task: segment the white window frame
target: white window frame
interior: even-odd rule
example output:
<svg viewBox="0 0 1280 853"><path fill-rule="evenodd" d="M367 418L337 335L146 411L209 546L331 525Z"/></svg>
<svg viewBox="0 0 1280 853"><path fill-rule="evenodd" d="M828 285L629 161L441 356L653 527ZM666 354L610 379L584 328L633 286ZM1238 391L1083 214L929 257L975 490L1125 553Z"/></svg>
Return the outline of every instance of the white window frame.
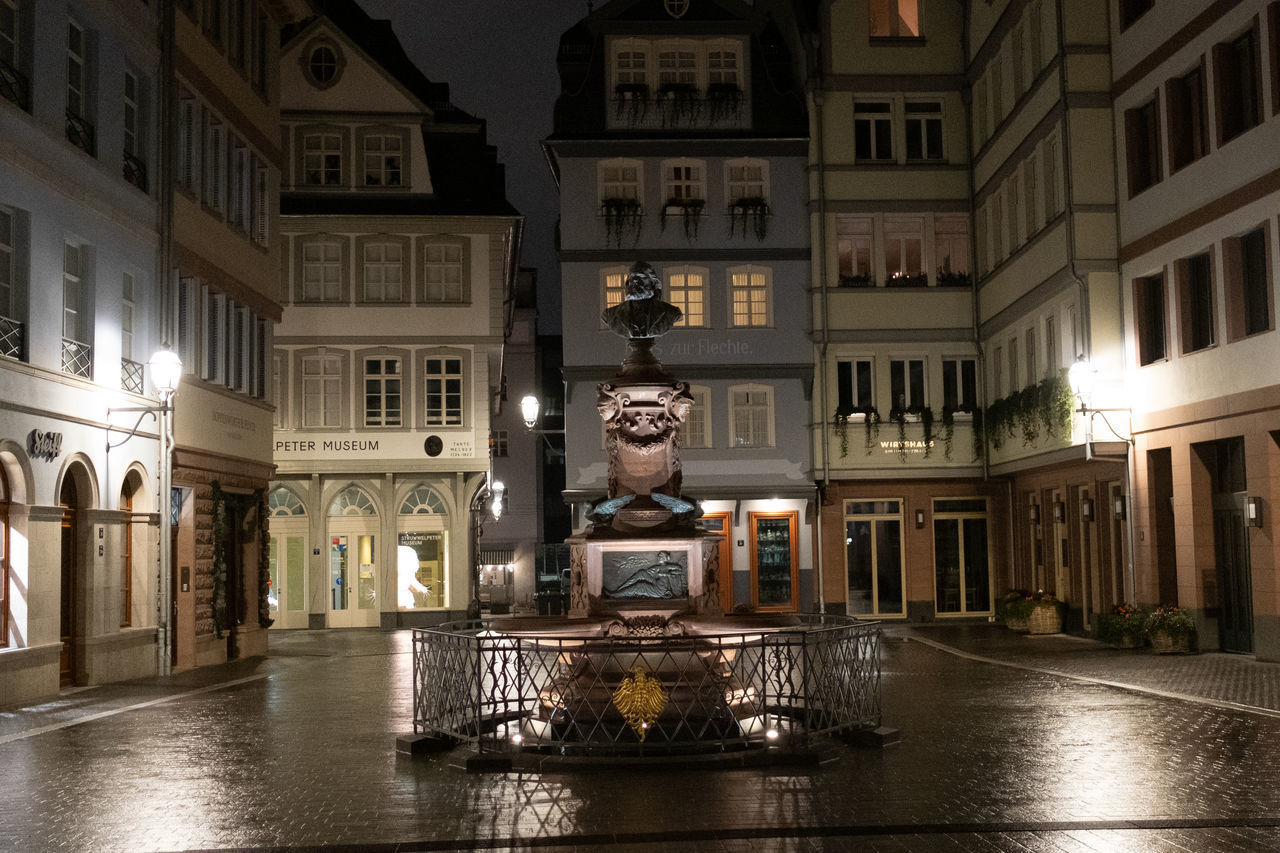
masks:
<svg viewBox="0 0 1280 853"><path fill-rule="evenodd" d="M405 138L403 134L388 130L365 132L361 137L362 161L362 185L366 187L399 188L404 186L405 166ZM377 141L385 147L387 139L395 142L395 151L382 146L375 151L370 143ZM376 180L370 181L370 176L376 176ZM388 180L394 175L394 182Z"/></svg>
<svg viewBox="0 0 1280 853"><path fill-rule="evenodd" d="M126 271L122 273L121 288L121 332L120 345L122 358L134 362L134 338L136 322L136 278L133 273Z"/></svg>
<svg viewBox="0 0 1280 853"><path fill-rule="evenodd" d="M377 235L360 241L362 279L361 300L367 303L400 303L404 301L404 294L407 246L404 241L388 238L384 235ZM388 249L394 249L398 258L389 257ZM370 258L371 251L378 256ZM394 286L394 295L389 291Z"/></svg>
<svg viewBox="0 0 1280 853"><path fill-rule="evenodd" d="M693 400L689 413L681 427L681 443L685 449L707 449L712 447L713 432L711 406L711 388L700 385L690 385L688 391Z"/></svg>
<svg viewBox="0 0 1280 853"><path fill-rule="evenodd" d="M625 299L625 291L626 279L629 271L626 266L614 266L605 268L600 271L600 291L602 295L602 311L619 304ZM602 328L606 327L602 318L601 322Z"/></svg>
<svg viewBox="0 0 1280 853"><path fill-rule="evenodd" d="M846 216L842 215L837 217L837 268L839 277L861 280L864 276L868 285L876 284L876 264L873 217L867 216Z"/></svg>
<svg viewBox="0 0 1280 853"><path fill-rule="evenodd" d="M202 160L204 171L202 185L202 201L217 214L224 214L226 209L227 177L227 145L226 130L220 117L206 107L205 111Z"/></svg>
<svg viewBox="0 0 1280 853"><path fill-rule="evenodd" d="M926 358L917 356L901 356L891 358L889 364L890 381L889 385L890 411L899 410L917 412L928 406L929 394L929 383L928 362ZM917 389L913 388L911 378L913 365L918 365L921 377L921 386ZM901 378L902 400L894 399L894 387Z"/></svg>
<svg viewBox="0 0 1280 853"><path fill-rule="evenodd" d="M344 367L342 354L322 351L302 355L299 360L301 381L299 391L301 399L300 426L304 429L338 429L344 427L343 371Z"/></svg>
<svg viewBox="0 0 1280 853"><path fill-rule="evenodd" d="M683 328L702 328L707 326L706 299L709 270L704 267L689 265L681 265L663 268L664 293L663 297L667 302L682 310L682 318L673 325Z"/></svg>
<svg viewBox="0 0 1280 853"><path fill-rule="evenodd" d="M966 399L972 402L974 409L978 404L977 371L977 359L970 356L957 356L955 357L944 357L942 361L943 383L943 406L946 407L946 389L948 373L952 375L955 386L955 393L956 411L963 411L971 414L964 406ZM966 379L965 363L970 365L969 375Z"/></svg>
<svg viewBox="0 0 1280 853"><path fill-rule="evenodd" d="M770 199L769 165L767 160L756 158L733 158L724 163L725 198L727 205L732 206L734 202L745 199L762 199L766 204Z"/></svg>
<svg viewBox="0 0 1280 853"><path fill-rule="evenodd" d="M865 409L875 409L875 368L874 359L870 357L851 356L836 358L837 366L835 373L836 383L836 404L838 409L843 408L840 404L843 393L839 364L850 364L849 373L848 397L850 404L851 413L865 413ZM860 378L865 374L866 384L865 390L861 387ZM866 369L864 374L859 371L859 365L865 365ZM865 407L858 403L865 399Z"/></svg>
<svg viewBox="0 0 1280 853"><path fill-rule="evenodd" d="M774 390L772 386L751 383L732 386L728 389L729 415L729 447L734 448L758 448L775 446L774 415Z"/></svg>
<svg viewBox="0 0 1280 853"><path fill-rule="evenodd" d="M464 239L445 239L425 240L422 250L422 280L419 302L426 304L466 304L469 300L469 283L467 279L467 244Z"/></svg>
<svg viewBox="0 0 1280 853"><path fill-rule="evenodd" d="M664 204L680 204L692 201L706 201L706 164L702 160L686 158L662 160L661 168Z"/></svg>
<svg viewBox="0 0 1280 853"><path fill-rule="evenodd" d="M883 100L861 100L854 103L854 134L855 156L859 162L872 163L889 163L896 162L894 147L894 107L892 102ZM867 157L858 157L856 152L857 138L859 131L859 124L867 124L867 131L870 149ZM878 125L883 122L889 125L888 152L881 152L877 143Z"/></svg>
<svg viewBox="0 0 1280 853"><path fill-rule="evenodd" d="M772 271L770 267L757 265L734 266L726 270L730 312L729 325L734 328L770 328L773 322Z"/></svg>
<svg viewBox="0 0 1280 853"><path fill-rule="evenodd" d="M339 303L344 301L343 270L343 242L341 238L315 236L303 237L299 253L301 272L299 279L299 293L297 301L312 303L324 302ZM316 249L322 250L318 257L314 253Z"/></svg>
<svg viewBox="0 0 1280 853"><path fill-rule="evenodd" d="M908 142L904 147L904 155L909 162L944 162L946 158L945 153L945 115L943 101L939 99L916 98L905 102L904 107L905 120L904 124ZM919 141L921 156L913 158L910 153L911 149L911 140L914 135ZM936 125L937 131L936 147L930 145L930 128Z"/></svg>
<svg viewBox="0 0 1280 853"><path fill-rule="evenodd" d="M67 65L66 92L66 110L78 117L90 122L91 94L89 90L88 39L86 29L74 19L68 19L66 50Z"/></svg>
<svg viewBox="0 0 1280 853"><path fill-rule="evenodd" d="M424 425L436 427L464 427L467 422L466 402L467 374L465 359L462 355L445 351L424 353L423 360L423 385ZM456 365L457 371L453 372L450 368ZM433 399L438 399L439 403L433 404Z"/></svg>
<svg viewBox="0 0 1280 853"><path fill-rule="evenodd" d="M345 186L344 170L346 165L344 154L344 142L342 133L336 129L325 128L305 131L302 135L302 185L310 187L340 187ZM326 180L328 174L335 170L329 159L336 156L337 181L331 182ZM315 181L309 180L308 175L314 172L319 178Z"/></svg>
<svg viewBox="0 0 1280 853"><path fill-rule="evenodd" d="M597 168L601 204L606 200L618 199L633 200L642 210L643 206L643 163L639 160L627 158L614 158L600 161Z"/></svg>
<svg viewBox="0 0 1280 853"><path fill-rule="evenodd" d="M13 25L11 30L0 30L0 61L6 62L15 69L21 69L22 52L21 31L23 24L23 7L19 0L0 0L2 4L10 9L10 19Z"/></svg>
<svg viewBox="0 0 1280 853"><path fill-rule="evenodd" d="M143 153L144 142L142 104L142 83L139 77L132 69L125 68L122 95L123 107L123 152L140 160L145 160Z"/></svg>
<svg viewBox="0 0 1280 853"><path fill-rule="evenodd" d="M941 215L935 218L934 226L935 260L934 266L939 273L970 274L972 270L970 255L970 236L968 232L968 221L966 217Z"/></svg>
<svg viewBox="0 0 1280 853"><path fill-rule="evenodd" d="M918 276L926 273L924 250L924 218L919 216L901 217L886 216L884 220L884 266L887 279ZM911 262L913 255L915 263Z"/></svg>
<svg viewBox="0 0 1280 853"><path fill-rule="evenodd" d="M0 317L10 320L16 321L17 269L17 231L18 223L16 213L9 208L0 205Z"/></svg>
<svg viewBox="0 0 1280 853"><path fill-rule="evenodd" d="M64 246L62 337L81 345L88 345L87 335L88 323L86 316L89 307L85 283L85 251L83 246L75 242L67 241Z"/></svg>
<svg viewBox="0 0 1280 853"><path fill-rule="evenodd" d="M404 414L405 408L405 377L403 368L404 360L397 354L370 354L362 356L362 399L363 425L367 428L400 428L405 426ZM370 362L378 362L382 370L375 373L370 372ZM393 408L387 404L390 396L398 397L399 403ZM378 400L377 409L370 408L370 399L375 396ZM388 389L389 382L398 383L398 389L393 392ZM394 372L388 372L385 368L394 364Z"/></svg>

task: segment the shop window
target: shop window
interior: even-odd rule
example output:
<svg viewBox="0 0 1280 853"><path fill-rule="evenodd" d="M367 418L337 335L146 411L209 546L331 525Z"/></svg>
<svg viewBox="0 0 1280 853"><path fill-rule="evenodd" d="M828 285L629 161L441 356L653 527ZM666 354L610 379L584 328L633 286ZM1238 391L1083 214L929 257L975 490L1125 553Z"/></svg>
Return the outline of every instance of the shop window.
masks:
<svg viewBox="0 0 1280 853"><path fill-rule="evenodd" d="M1134 280L1134 307L1139 365L1147 365L1167 358L1167 324L1164 276L1158 274L1139 278Z"/></svg>
<svg viewBox="0 0 1280 853"><path fill-rule="evenodd" d="M675 327L705 327L705 318L704 309L708 271L703 267L679 266L664 270L665 280L663 299L683 311L681 319L675 323Z"/></svg>
<svg viewBox="0 0 1280 853"><path fill-rule="evenodd" d="M837 411L844 414L863 413L870 412L874 407L873 362L869 358L837 361Z"/></svg>
<svg viewBox="0 0 1280 853"><path fill-rule="evenodd" d="M942 363L943 373L943 409L955 412L974 412L977 408L976 360L971 358L960 358L956 359L944 359Z"/></svg>
<svg viewBox="0 0 1280 853"><path fill-rule="evenodd" d="M903 541L902 500L857 500L845 502L847 605L849 616L905 616L905 566Z"/></svg>
<svg viewBox="0 0 1280 853"><path fill-rule="evenodd" d="M1213 50L1215 79L1215 94L1218 107L1219 132L1219 145L1227 142L1258 125L1261 120L1261 90L1257 31L1252 28L1231 41L1216 45Z"/></svg>
<svg viewBox="0 0 1280 853"><path fill-rule="evenodd" d="M1267 247L1270 228L1263 226L1241 236L1224 241L1224 256L1227 302L1228 337L1233 340L1271 330L1274 326L1272 301L1271 264Z"/></svg>
<svg viewBox="0 0 1280 853"><path fill-rule="evenodd" d="M1160 140L1156 98L1154 97L1143 105L1125 112L1127 170L1130 198L1160 181Z"/></svg>
<svg viewBox="0 0 1280 853"><path fill-rule="evenodd" d="M1169 141L1171 171L1176 171L1208 154L1208 131L1204 75L1203 68L1198 66L1182 76L1171 80L1166 84L1167 136Z"/></svg>
<svg viewBox="0 0 1280 853"><path fill-rule="evenodd" d="M907 159L916 161L927 160L943 160L942 106L940 102L906 102L905 107L906 145Z"/></svg>
<svg viewBox="0 0 1280 853"><path fill-rule="evenodd" d="M919 0L869 0L869 29L872 38L897 38L921 36Z"/></svg>
<svg viewBox="0 0 1280 853"><path fill-rule="evenodd" d="M729 388L731 432L731 447L741 448L774 446L773 424L773 389L767 386L751 384Z"/></svg>
<svg viewBox="0 0 1280 853"><path fill-rule="evenodd" d="M1181 351L1185 354L1211 347L1216 342L1212 258L1208 252L1178 261L1176 267L1178 279L1179 303L1179 325L1181 333Z"/></svg>
<svg viewBox="0 0 1280 853"><path fill-rule="evenodd" d="M461 357L443 356L430 356L425 359L425 424L429 426L463 426L464 377Z"/></svg>
<svg viewBox="0 0 1280 853"><path fill-rule="evenodd" d="M891 103L883 102L859 102L854 106L854 129L855 157L860 160L885 162L893 160Z"/></svg>
<svg viewBox="0 0 1280 853"><path fill-rule="evenodd" d="M402 427L402 363L400 357L388 356L379 356L364 358L364 426L369 427Z"/></svg>

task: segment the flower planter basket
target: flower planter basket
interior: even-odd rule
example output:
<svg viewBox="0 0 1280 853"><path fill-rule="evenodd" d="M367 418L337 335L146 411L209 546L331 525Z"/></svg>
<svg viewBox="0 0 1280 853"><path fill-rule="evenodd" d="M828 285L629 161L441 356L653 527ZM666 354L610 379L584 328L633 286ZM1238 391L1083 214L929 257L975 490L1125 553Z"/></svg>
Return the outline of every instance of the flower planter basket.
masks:
<svg viewBox="0 0 1280 853"><path fill-rule="evenodd" d="M1062 626L1062 616L1057 606L1037 606L1032 611L1028 621L1028 629L1030 634L1035 635L1056 634L1061 632Z"/></svg>
<svg viewBox="0 0 1280 853"><path fill-rule="evenodd" d="M1029 630L1029 619L1012 616L1006 616L1005 621L1006 627L1015 632L1022 633L1027 633Z"/></svg>
<svg viewBox="0 0 1280 853"><path fill-rule="evenodd" d="M1189 654L1191 650L1191 634L1173 634L1167 631L1158 629L1151 632L1150 640L1153 652L1160 654Z"/></svg>
<svg viewBox="0 0 1280 853"><path fill-rule="evenodd" d="M1108 643L1111 647L1119 649L1133 649L1142 647L1144 644L1144 640L1141 636L1126 634Z"/></svg>

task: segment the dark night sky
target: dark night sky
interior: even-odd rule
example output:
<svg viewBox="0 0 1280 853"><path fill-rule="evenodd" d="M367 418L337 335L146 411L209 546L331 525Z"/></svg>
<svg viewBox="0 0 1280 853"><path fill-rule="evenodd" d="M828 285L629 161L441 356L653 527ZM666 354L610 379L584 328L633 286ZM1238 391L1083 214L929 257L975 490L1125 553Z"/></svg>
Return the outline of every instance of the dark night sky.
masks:
<svg viewBox="0 0 1280 853"><path fill-rule="evenodd" d="M449 83L451 100L460 108L487 121L488 141L497 146L499 159L506 165L507 197L526 218L522 265L538 269L539 330L543 333L560 333L559 274L552 238L559 205L556 189L539 143L551 133L554 101L559 87L555 63L559 35L587 14L587 0L358 0L369 15L390 20L407 53L430 80Z"/></svg>

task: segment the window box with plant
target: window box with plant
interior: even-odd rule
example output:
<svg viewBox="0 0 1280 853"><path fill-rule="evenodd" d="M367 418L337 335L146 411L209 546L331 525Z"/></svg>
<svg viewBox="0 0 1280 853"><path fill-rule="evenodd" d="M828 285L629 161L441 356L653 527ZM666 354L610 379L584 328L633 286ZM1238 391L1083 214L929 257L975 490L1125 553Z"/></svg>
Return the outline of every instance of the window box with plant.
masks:
<svg viewBox="0 0 1280 853"><path fill-rule="evenodd" d="M685 198L687 199L671 198L666 201L660 215L660 229L665 232L667 217L678 214L681 218L686 239L691 241L697 238L700 219L706 202L701 199Z"/></svg>
<svg viewBox="0 0 1280 853"><path fill-rule="evenodd" d="M837 408L832 420L832 425L840 444L840 457L845 458L848 454L848 423L853 422L861 422L864 426L864 448L869 456L878 437L880 416L874 406L864 408Z"/></svg>
<svg viewBox="0 0 1280 853"><path fill-rule="evenodd" d="M966 272L955 272L947 269L939 268L935 278L936 285L939 287L967 287L971 285L972 281L970 274Z"/></svg>
<svg viewBox="0 0 1280 853"><path fill-rule="evenodd" d="M843 288L864 287L874 287L874 279L868 274L856 275L840 275L838 281L838 286Z"/></svg>
<svg viewBox="0 0 1280 853"><path fill-rule="evenodd" d="M885 287L928 287L928 277L926 273L910 274L898 272L888 277L885 281Z"/></svg>
<svg viewBox="0 0 1280 853"><path fill-rule="evenodd" d="M1194 648L1196 636L1196 624L1191 614L1174 605L1160 605L1152 611L1148 620L1148 635L1152 650L1159 654L1188 654Z"/></svg>
<svg viewBox="0 0 1280 853"><path fill-rule="evenodd" d="M741 224L743 238L748 234L748 227L758 240L764 240L767 234L767 222L770 211L769 205L763 197L752 196L738 198L732 201L729 207L730 223L730 235L733 236Z"/></svg>
<svg viewBox="0 0 1280 853"><path fill-rule="evenodd" d="M656 99L661 106L664 124L668 126L695 120L699 109L699 92L695 85L687 83L665 83L659 86Z"/></svg>
<svg viewBox="0 0 1280 853"><path fill-rule="evenodd" d="M635 124L643 119L647 111L649 99L649 86L645 83L620 83L615 86L615 95L617 116L621 118L624 114L628 116L631 123Z"/></svg>
<svg viewBox="0 0 1280 853"><path fill-rule="evenodd" d="M1098 640L1117 648L1129 649L1142 647L1146 644L1148 629L1148 614L1132 604L1115 604L1110 613L1098 614L1096 625L1096 635Z"/></svg>
<svg viewBox="0 0 1280 853"><path fill-rule="evenodd" d="M973 421L976 413L972 407L959 407L955 408L943 406L940 421L942 429L942 435L944 446L944 456L947 461L952 460L952 453L955 427L957 420L964 421ZM974 430L978 430L979 426L975 423ZM978 456L975 452L974 461L978 460Z"/></svg>
<svg viewBox="0 0 1280 853"><path fill-rule="evenodd" d="M906 424L919 422L922 426L922 435L924 458L929 458L932 453L934 417L931 407L925 406L912 406L910 407L896 407L891 410L889 417L891 421L897 425L899 455L900 461L906 462L908 457L907 433Z"/></svg>
<svg viewBox="0 0 1280 853"><path fill-rule="evenodd" d="M1042 430L1050 437L1070 438L1072 425L1073 399L1071 389L1064 370L1059 375L1042 381L994 401L986 408L985 417L988 438L992 447L998 451L1006 439L1020 434L1026 447L1041 439Z"/></svg>
<svg viewBox="0 0 1280 853"><path fill-rule="evenodd" d="M709 111L709 120L714 121L733 117L738 113L742 97L742 91L736 83L728 82L709 83L706 93L706 99Z"/></svg>
<svg viewBox="0 0 1280 853"><path fill-rule="evenodd" d="M624 234L631 233L633 237L633 245L640 233L642 211L639 202L632 198L606 198L601 201L601 216L605 219L607 241L620 248Z"/></svg>

